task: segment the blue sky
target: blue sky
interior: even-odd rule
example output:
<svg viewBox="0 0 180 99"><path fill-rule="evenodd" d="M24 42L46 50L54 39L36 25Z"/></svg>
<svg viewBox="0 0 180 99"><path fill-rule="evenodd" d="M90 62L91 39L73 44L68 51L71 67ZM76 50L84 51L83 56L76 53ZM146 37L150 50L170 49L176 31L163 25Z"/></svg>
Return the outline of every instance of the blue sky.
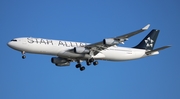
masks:
<svg viewBox="0 0 180 99"><path fill-rule="evenodd" d="M0 99L41 99L39 98L48 99L110 99L180 99L180 85L179 46L180 8L178 0L166 0L162 1L152 0L145 1L141 0L132 1L128 0L123 1L119 0L41 0L0 0L0 31L1 35L0 37L1 41L0 43L1 47L0 64ZM137 60L122 62L114 62L100 61L99 65L95 67L94 66L86 67L86 70L82 72L75 68L75 63L73 63L68 67L55 67L50 61L52 56L42 55L28 54L26 59L22 61L20 52L15 51L11 49L6 45L8 41L16 37L22 37L26 36L65 40L89 42L92 43L99 41L105 38L112 37L125 34L140 28L150 23L151 27L146 31L129 39L123 46L132 47L139 43L148 32L152 29L161 29L155 48L165 45L172 45L172 47L161 52L160 55L149 57Z"/></svg>

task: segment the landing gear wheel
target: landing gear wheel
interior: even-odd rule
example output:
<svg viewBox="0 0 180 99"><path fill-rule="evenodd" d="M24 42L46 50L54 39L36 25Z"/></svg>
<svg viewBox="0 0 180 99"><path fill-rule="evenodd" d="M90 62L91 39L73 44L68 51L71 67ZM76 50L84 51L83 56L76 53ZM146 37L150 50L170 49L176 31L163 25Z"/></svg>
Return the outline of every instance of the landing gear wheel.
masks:
<svg viewBox="0 0 180 99"><path fill-rule="evenodd" d="M94 61L93 64L94 66L98 65L98 61Z"/></svg>
<svg viewBox="0 0 180 99"><path fill-rule="evenodd" d="M87 62L89 61L86 62L87 66L91 65L91 62Z"/></svg>
<svg viewBox="0 0 180 99"><path fill-rule="evenodd" d="M22 59L25 59L27 57L24 55L23 54Z"/></svg>
<svg viewBox="0 0 180 99"><path fill-rule="evenodd" d="M85 69L85 67L83 65L81 68L80 66L80 71L86 70Z"/></svg>
<svg viewBox="0 0 180 99"><path fill-rule="evenodd" d="M81 66L81 64L77 64L76 67L76 68L80 68Z"/></svg>
<svg viewBox="0 0 180 99"><path fill-rule="evenodd" d="M89 60L90 64L92 62L94 62L94 60L95 59L91 58Z"/></svg>

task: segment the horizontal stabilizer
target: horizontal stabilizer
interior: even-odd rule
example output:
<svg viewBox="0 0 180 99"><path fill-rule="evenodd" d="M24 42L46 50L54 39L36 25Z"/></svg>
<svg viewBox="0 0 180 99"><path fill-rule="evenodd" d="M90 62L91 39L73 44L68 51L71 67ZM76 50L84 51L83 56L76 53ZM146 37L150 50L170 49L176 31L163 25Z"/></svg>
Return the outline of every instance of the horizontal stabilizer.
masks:
<svg viewBox="0 0 180 99"><path fill-rule="evenodd" d="M150 51L147 51L146 54L148 55L154 52L159 51L170 47L172 46L164 46Z"/></svg>

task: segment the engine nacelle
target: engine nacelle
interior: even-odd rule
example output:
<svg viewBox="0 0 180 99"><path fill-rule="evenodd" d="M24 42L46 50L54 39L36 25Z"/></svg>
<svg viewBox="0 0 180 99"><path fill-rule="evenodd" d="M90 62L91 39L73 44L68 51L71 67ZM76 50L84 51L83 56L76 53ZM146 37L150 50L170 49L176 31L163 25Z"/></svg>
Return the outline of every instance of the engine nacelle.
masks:
<svg viewBox="0 0 180 99"><path fill-rule="evenodd" d="M109 46L114 45L120 44L119 43L119 41L115 40L112 38L107 38L109 39L104 39L103 42L103 44L107 45L111 45Z"/></svg>
<svg viewBox="0 0 180 99"><path fill-rule="evenodd" d="M80 54L87 54L91 51L90 50L85 48L86 47L74 47L74 52Z"/></svg>
<svg viewBox="0 0 180 99"><path fill-rule="evenodd" d="M60 63L54 65L58 66L70 66L70 62L66 62L64 63Z"/></svg>
<svg viewBox="0 0 180 99"><path fill-rule="evenodd" d="M69 66L70 65L70 61L69 61L66 59L56 57L52 57L51 60L52 63L56 64L56 66Z"/></svg>

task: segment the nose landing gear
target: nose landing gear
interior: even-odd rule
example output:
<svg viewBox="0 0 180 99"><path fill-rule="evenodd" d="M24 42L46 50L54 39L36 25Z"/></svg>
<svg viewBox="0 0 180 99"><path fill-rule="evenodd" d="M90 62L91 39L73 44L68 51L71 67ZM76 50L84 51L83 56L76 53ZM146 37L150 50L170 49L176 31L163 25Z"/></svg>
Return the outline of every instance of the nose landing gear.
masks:
<svg viewBox="0 0 180 99"><path fill-rule="evenodd" d="M25 59L26 58L25 53L25 51L20 52L22 53L22 59Z"/></svg>

